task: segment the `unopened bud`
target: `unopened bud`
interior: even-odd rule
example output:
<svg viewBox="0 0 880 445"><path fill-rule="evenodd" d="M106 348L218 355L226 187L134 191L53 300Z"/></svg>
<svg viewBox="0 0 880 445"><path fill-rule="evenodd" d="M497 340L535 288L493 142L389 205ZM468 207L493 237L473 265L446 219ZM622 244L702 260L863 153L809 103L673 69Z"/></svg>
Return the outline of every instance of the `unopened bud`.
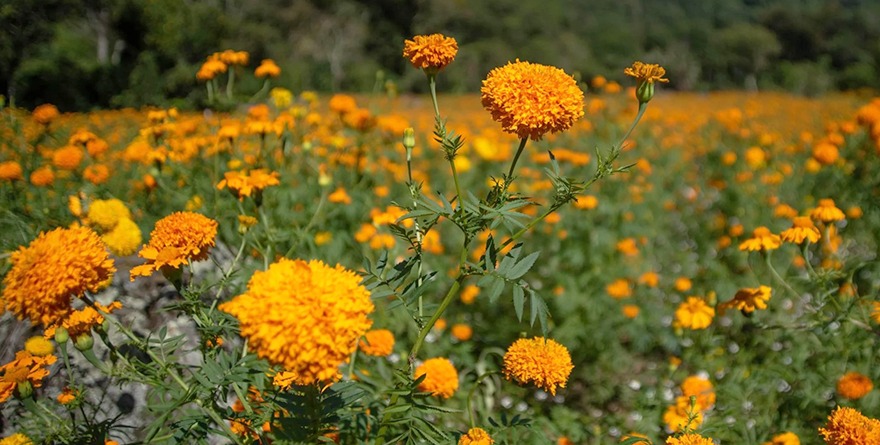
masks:
<svg viewBox="0 0 880 445"><path fill-rule="evenodd" d="M28 380L23 381L18 383L16 387L16 393L19 398L23 399L31 397L33 393L33 387L32 383Z"/></svg>
<svg viewBox="0 0 880 445"><path fill-rule="evenodd" d="M404 147L408 150L412 150L415 145L415 136L413 127L409 127L404 130L403 137L403 143Z"/></svg>
<svg viewBox="0 0 880 445"><path fill-rule="evenodd" d="M640 103L645 103L649 102L652 98L654 94L654 82L648 81L639 81L636 88L636 97Z"/></svg>
<svg viewBox="0 0 880 445"><path fill-rule="evenodd" d="M76 349L80 351L86 351L91 350L94 344L94 340L91 334L84 334L75 338L74 341Z"/></svg>
<svg viewBox="0 0 880 445"><path fill-rule="evenodd" d="M67 329L62 326L58 326L55 331L55 341L60 345L66 343L69 339L69 333Z"/></svg>

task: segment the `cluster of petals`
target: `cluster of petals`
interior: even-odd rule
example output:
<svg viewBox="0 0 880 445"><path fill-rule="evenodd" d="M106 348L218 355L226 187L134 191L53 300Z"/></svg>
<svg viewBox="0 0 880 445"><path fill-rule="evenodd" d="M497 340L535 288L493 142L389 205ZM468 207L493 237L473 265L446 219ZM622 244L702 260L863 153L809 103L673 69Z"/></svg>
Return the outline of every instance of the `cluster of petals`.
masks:
<svg viewBox="0 0 880 445"><path fill-rule="evenodd" d="M481 100L483 107L491 113L493 119L501 124L504 132L516 134L521 139L541 140L547 132L557 133L568 129L584 115L584 95L574 78L559 68L516 60L504 66L493 69L483 81L481 91Z"/></svg>
<svg viewBox="0 0 880 445"><path fill-rule="evenodd" d="M827 424L823 427L818 429L820 434L828 445L876 445L880 444L880 420L867 417L854 408L838 406L828 418Z"/></svg>
<svg viewBox="0 0 880 445"><path fill-rule="evenodd" d="M484 430L481 428L475 427L468 430L467 434L461 436L458 442L458 445L490 445L494 444L494 439Z"/></svg>
<svg viewBox="0 0 880 445"><path fill-rule="evenodd" d="M666 70L661 66L657 64L649 64L639 61L635 61L631 67L624 68L624 74L635 78L639 82L643 82L652 83L657 82L666 83L670 81L662 77L666 75Z"/></svg>
<svg viewBox="0 0 880 445"><path fill-rule="evenodd" d="M335 381L339 376L339 366L347 360L372 322L368 317L374 308L369 292L360 283L360 279L355 273L340 266L331 267L318 260L307 261L282 259L269 266L268 270L255 272L249 281L246 292L219 306L221 310L239 319L241 335L248 340L249 346L261 357L282 368L293 383L300 385Z"/></svg>
<svg viewBox="0 0 880 445"><path fill-rule="evenodd" d="M409 60L412 65L417 68L436 71L442 69L454 60L458 50L458 45L455 39L451 37L447 37L441 34L416 35L412 40L405 40L404 44L403 57Z"/></svg>
<svg viewBox="0 0 880 445"><path fill-rule="evenodd" d="M220 190L227 188L240 200L250 196L255 192L259 192L267 187L281 184L280 183L277 172L270 172L265 169L254 169L249 172L245 171L229 171L224 174L224 179L217 184L217 189Z"/></svg>
<svg viewBox="0 0 880 445"><path fill-rule="evenodd" d="M753 312L757 309L767 309L767 302L771 298L772 288L762 285L757 288L744 288L739 290L731 300L722 303L718 305L718 309L722 312L728 309L736 309L745 313L749 313Z"/></svg>
<svg viewBox="0 0 880 445"><path fill-rule="evenodd" d="M801 244L806 240L812 243L817 242L821 236L820 232L810 217L802 216L798 216L793 219L793 224L791 228L787 229L780 233L780 237L782 241L790 242L796 244Z"/></svg>
<svg viewBox="0 0 880 445"><path fill-rule="evenodd" d="M782 241L779 235L773 234L767 227L761 226L753 230L753 237L742 242L739 247L739 250L744 251L767 251L774 250L780 247Z"/></svg>
<svg viewBox="0 0 880 445"><path fill-rule="evenodd" d="M277 77L281 74L281 70L274 60L270 59L263 59L261 63L255 70L255 76L259 78L272 77Z"/></svg>
<svg viewBox="0 0 880 445"><path fill-rule="evenodd" d="M667 438L666 445L714 445L715 443L713 439L704 437L702 435L694 433L688 433L676 437L674 436Z"/></svg>
<svg viewBox="0 0 880 445"><path fill-rule="evenodd" d="M13 313L19 318L29 318L32 323L50 326L59 323L71 312L72 298L88 292L95 292L115 273L115 267L103 242L92 229L80 226L70 228L58 228L41 234L27 246L11 254L12 267L3 280L3 290L0 306Z"/></svg>
<svg viewBox="0 0 880 445"><path fill-rule="evenodd" d="M194 212L176 212L159 220L151 234L149 244L144 246L139 252L139 256L147 260L145 264L133 267L131 271L131 281L137 276L149 276L156 271L166 267L176 269L191 261L198 261L207 258L210 247L214 246L217 232L217 221Z"/></svg>
<svg viewBox="0 0 880 445"><path fill-rule="evenodd" d="M361 340L359 344L360 350L366 355L383 357L392 354L395 341L393 333L389 330L385 329L376 329L367 332Z"/></svg>
<svg viewBox="0 0 880 445"><path fill-rule="evenodd" d="M674 325L678 327L695 330L705 329L709 327L715 315L715 309L707 304L704 299L696 296L689 296L687 300L681 303L675 312L675 320Z"/></svg>
<svg viewBox="0 0 880 445"><path fill-rule="evenodd" d="M12 395L19 384L29 381L33 388L39 388L42 384L42 380L49 375L49 366L53 364L58 359L54 355L50 355L39 357L33 355L26 351L19 351L12 361L0 367L0 403L5 402Z"/></svg>
<svg viewBox="0 0 880 445"><path fill-rule="evenodd" d="M505 353L503 360L503 373L508 380L512 380L524 385L531 383L555 396L557 388L564 388L573 367L569 352L566 347L551 339L546 339L542 337L536 337L531 339L519 339L512 344Z"/></svg>
<svg viewBox="0 0 880 445"><path fill-rule="evenodd" d="M829 223L842 220L846 217L842 210L836 207L835 202L831 199L820 199L817 207L810 212L810 217L817 221L825 223Z"/></svg>
<svg viewBox="0 0 880 445"><path fill-rule="evenodd" d="M451 361L446 358L439 357L426 360L421 365L417 367L413 375L417 379L422 376L425 376L424 380L419 384L418 389L444 399L450 398L457 390L459 386L459 378L458 373Z"/></svg>
<svg viewBox="0 0 880 445"><path fill-rule="evenodd" d="M851 371L843 375L838 381L836 387L838 395L851 400L859 399L865 396L873 390L873 383L870 378L865 375L855 371Z"/></svg>

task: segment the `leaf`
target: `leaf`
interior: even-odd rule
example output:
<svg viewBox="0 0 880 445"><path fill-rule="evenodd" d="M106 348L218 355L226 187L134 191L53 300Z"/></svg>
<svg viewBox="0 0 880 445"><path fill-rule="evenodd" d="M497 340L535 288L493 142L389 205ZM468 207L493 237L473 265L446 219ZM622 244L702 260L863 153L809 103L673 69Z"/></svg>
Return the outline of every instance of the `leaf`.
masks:
<svg viewBox="0 0 880 445"><path fill-rule="evenodd" d="M487 239L486 243L485 256L485 265L484 270L490 271L495 270L496 258L497 252L496 247L494 243L494 237L490 234Z"/></svg>
<svg viewBox="0 0 880 445"><path fill-rule="evenodd" d="M510 280L514 280L518 279L527 273L532 267L536 261L540 254L540 251L530 254L515 264L507 273L505 277Z"/></svg>
<svg viewBox="0 0 880 445"><path fill-rule="evenodd" d="M522 287L517 285L513 287L513 300L515 312L517 317L519 321L522 321L523 312L523 308L525 301L525 293Z"/></svg>
<svg viewBox="0 0 880 445"><path fill-rule="evenodd" d="M537 319L539 320L542 330L543 335L546 337L547 333L547 325L549 310L543 299L539 296L533 290L529 289L530 299L531 300L530 311L531 318L530 323L532 327Z"/></svg>
<svg viewBox="0 0 880 445"><path fill-rule="evenodd" d="M494 304L504 289L506 282L501 276L494 274L488 274L490 275L485 275L477 282L478 286L486 290L486 294L490 302Z"/></svg>

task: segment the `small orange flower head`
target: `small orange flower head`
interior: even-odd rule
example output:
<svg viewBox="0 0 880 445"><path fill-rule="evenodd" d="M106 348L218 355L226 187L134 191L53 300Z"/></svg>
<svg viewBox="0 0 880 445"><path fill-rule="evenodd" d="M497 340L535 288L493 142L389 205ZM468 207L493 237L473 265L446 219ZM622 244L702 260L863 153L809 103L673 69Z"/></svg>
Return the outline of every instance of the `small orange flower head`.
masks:
<svg viewBox="0 0 880 445"><path fill-rule="evenodd" d="M457 390L459 386L459 380L457 371L449 359L437 357L427 360L415 370L414 377L418 378L424 375L425 379L420 383L419 388L420 391L428 392L440 398L447 399L451 397Z"/></svg>
<svg viewBox="0 0 880 445"><path fill-rule="evenodd" d="M569 352L566 347L551 339L545 339L541 336L530 339L519 339L510 346L504 356L503 373L508 380L513 380L522 385L532 383L555 396L557 387L564 388L573 367Z"/></svg>
<svg viewBox="0 0 880 445"><path fill-rule="evenodd" d="M403 57L409 60L414 67L424 70L429 74L435 74L454 60L458 50L458 45L455 39L451 37L447 37L441 34L432 34L415 36L412 40L406 40L404 43Z"/></svg>

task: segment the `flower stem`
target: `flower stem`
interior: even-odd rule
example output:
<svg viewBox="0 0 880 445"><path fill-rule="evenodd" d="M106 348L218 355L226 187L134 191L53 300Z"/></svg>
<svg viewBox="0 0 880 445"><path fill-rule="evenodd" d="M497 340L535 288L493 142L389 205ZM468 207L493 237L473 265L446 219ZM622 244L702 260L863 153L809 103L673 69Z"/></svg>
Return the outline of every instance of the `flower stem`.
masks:
<svg viewBox="0 0 880 445"><path fill-rule="evenodd" d="M764 257L765 263L767 267L770 271L773 276L790 292L795 296L799 296L799 293L793 289L781 275L775 270L770 259L771 256L769 252L763 252L762 256Z"/></svg>
<svg viewBox="0 0 880 445"><path fill-rule="evenodd" d="M479 376L470 390L467 397L467 404L466 404L470 425L472 429L476 427L474 412L472 409L472 399L475 392L485 378L494 375L499 375L502 373L499 371L489 371Z"/></svg>
<svg viewBox="0 0 880 445"><path fill-rule="evenodd" d="M465 277L464 273L460 271L456 279L444 297L439 306L429 321L421 329L418 337L409 354L409 361L410 369L412 370L415 359L427 335L441 316L452 300L457 294Z"/></svg>
<svg viewBox="0 0 880 445"><path fill-rule="evenodd" d="M519 145L511 164L507 175L506 180L509 181L513 176L514 170L517 163L521 155L528 140L528 138L522 138Z"/></svg>

